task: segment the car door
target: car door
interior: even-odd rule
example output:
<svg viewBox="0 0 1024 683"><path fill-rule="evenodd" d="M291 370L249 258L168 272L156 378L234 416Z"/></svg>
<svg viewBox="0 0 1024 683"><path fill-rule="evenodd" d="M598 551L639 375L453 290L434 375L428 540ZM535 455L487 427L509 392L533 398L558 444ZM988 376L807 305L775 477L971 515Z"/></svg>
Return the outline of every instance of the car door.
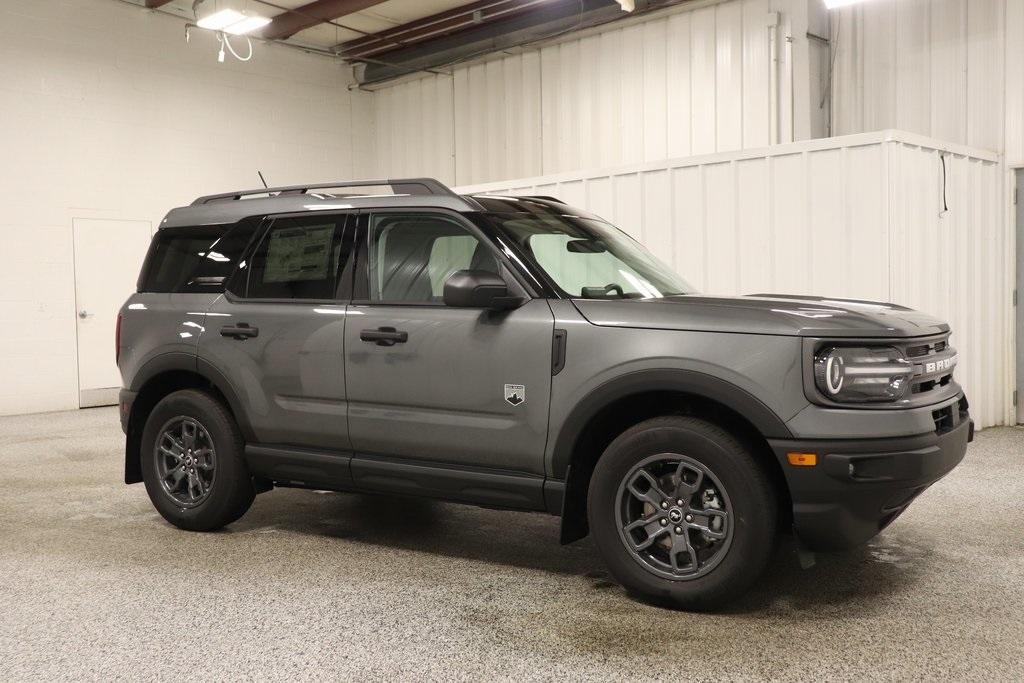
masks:
<svg viewBox="0 0 1024 683"><path fill-rule="evenodd" d="M247 257L229 280L228 291L208 310L198 352L200 364L210 364L226 378L239 399L257 443L290 445L340 451L349 450L344 352L347 299L350 288L352 240L355 227L348 214L328 215L282 216L266 221Z"/></svg>
<svg viewBox="0 0 1024 683"><path fill-rule="evenodd" d="M345 334L350 436L355 452L441 463L542 475L551 379L553 316L546 299L530 298L493 245L458 214L385 210L360 215L355 290ZM502 312L444 306L442 298L444 282L453 272L466 269L486 270L502 275L512 292L527 297L522 307Z"/></svg>

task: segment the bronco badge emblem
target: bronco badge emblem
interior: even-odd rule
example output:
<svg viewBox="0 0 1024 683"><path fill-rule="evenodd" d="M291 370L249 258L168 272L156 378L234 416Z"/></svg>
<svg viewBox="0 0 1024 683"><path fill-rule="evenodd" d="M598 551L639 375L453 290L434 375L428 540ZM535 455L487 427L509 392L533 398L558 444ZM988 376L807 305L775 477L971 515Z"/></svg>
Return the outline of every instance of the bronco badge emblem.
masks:
<svg viewBox="0 0 1024 683"><path fill-rule="evenodd" d="M524 385L514 384L504 384L504 400L513 406L517 406L525 402L526 398Z"/></svg>

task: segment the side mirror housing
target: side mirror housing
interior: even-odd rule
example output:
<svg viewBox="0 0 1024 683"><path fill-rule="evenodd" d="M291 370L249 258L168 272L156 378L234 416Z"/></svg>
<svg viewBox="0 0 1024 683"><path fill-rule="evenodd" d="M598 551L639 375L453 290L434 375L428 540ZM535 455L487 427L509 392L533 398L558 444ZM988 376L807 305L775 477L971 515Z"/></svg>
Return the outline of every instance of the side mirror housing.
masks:
<svg viewBox="0 0 1024 683"><path fill-rule="evenodd" d="M455 272L445 281L443 297L444 304L451 307L468 308L483 308L497 311L518 308L523 302L521 297L509 296L507 285L501 277L488 271L478 270L461 270Z"/></svg>

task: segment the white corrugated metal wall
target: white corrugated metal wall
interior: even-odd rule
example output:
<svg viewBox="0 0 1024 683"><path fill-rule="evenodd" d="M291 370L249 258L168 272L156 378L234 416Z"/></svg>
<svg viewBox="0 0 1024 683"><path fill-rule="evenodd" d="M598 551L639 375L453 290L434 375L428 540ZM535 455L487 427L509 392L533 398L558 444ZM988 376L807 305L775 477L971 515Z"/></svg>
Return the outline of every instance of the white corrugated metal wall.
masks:
<svg viewBox="0 0 1024 683"><path fill-rule="evenodd" d="M893 301L933 313L950 321L962 359L957 375L970 393L973 414L981 427L1006 422L1010 417L1009 271L999 267L1008 244L1002 216L1003 174L997 155L895 131L873 133L629 166L611 170L568 173L458 188L462 191L550 194L592 211L627 230L704 291L717 294L768 292L803 293ZM942 156L946 161L945 197L949 210L943 210Z"/></svg>
<svg viewBox="0 0 1024 683"><path fill-rule="evenodd" d="M1014 167L1024 167L1024 0L874 0L868 3L832 12L832 37L837 56L832 86L834 131L840 134L895 127L1001 153L1002 193L998 212L987 214L983 219L1004 227L1003 253L990 253L979 246L989 226L964 225L957 248L968 250L972 259L985 258L982 277L969 285L977 289L991 285L998 287L985 293L979 290L973 295L979 306L997 306L1013 287L1013 281L991 280L986 276L992 272L1015 272L1016 235L1015 212L1011 202ZM1011 370L1015 364L1015 310L1005 309L1003 325L993 329L978 327L972 333L1006 335L1011 351L1005 362Z"/></svg>
<svg viewBox="0 0 1024 683"><path fill-rule="evenodd" d="M796 40L805 45L806 7L796 0L731 0L717 3L700 2L641 22L605 28L601 31L486 62L454 68L453 76L435 75L383 87L373 92L373 149L367 160L371 171L392 176L430 174L450 183L463 184L763 146L770 144L770 63L768 11L784 7L779 35L779 141L793 140L792 46L787 49L786 32L797 32Z"/></svg>
<svg viewBox="0 0 1024 683"><path fill-rule="evenodd" d="M1024 2L1020 0L877 0L835 11L832 15L833 46L837 53L833 81L833 128L837 135L889 128L898 128L970 146L1005 152L1010 162L1024 162Z"/></svg>
<svg viewBox="0 0 1024 683"><path fill-rule="evenodd" d="M826 18L814 0L727 0L566 38L552 45L454 69L453 77L433 76L383 87L370 95L374 132L367 137L369 167L383 175L434 175L456 185L542 175L566 201L589 207L630 229L708 292L730 293L770 290L890 299L950 318L965 354L961 375L973 390L981 425L1009 420L1009 375L1013 367L1013 309L1008 305L1015 239L1008 205L1007 167L997 155L969 149L947 154L948 192L958 195L942 218L932 209L940 152L958 144L1005 153L1010 162L1024 162L1024 0L880 0L831 13L832 44L837 50L832 83L832 130L839 134L900 127L947 141L859 142L824 140L801 146L664 162L659 160L763 147L770 141L771 82L767 12L781 9L784 23L779 82L780 140L809 137L816 116L829 120L814 91L816 77L829 71L812 57L794 60L794 51L807 50L805 31L825 32ZM897 249L921 250L953 268L900 269ZM837 243L852 256L831 268L815 256ZM623 172L593 171L629 164Z"/></svg>

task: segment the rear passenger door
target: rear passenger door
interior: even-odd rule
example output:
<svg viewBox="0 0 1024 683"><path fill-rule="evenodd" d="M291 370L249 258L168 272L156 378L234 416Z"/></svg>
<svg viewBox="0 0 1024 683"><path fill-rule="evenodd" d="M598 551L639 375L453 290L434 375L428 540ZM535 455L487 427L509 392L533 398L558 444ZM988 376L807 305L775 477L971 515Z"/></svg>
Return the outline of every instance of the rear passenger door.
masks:
<svg viewBox="0 0 1024 683"><path fill-rule="evenodd" d="M350 427L354 449L359 453L516 472L542 476L551 378L553 315L546 299L530 298L489 241L458 216L427 212L380 211L361 216L354 296L345 333ZM497 312L481 309L448 307L442 302L444 282L453 272L466 269L483 270L501 275L508 285L510 294L524 295L526 302L516 310ZM356 460L352 461L355 481L369 487L383 477L379 472L361 482ZM380 333L391 330L400 340L379 340Z"/></svg>
<svg viewBox="0 0 1024 683"><path fill-rule="evenodd" d="M283 216L267 220L248 255L230 279L226 292L208 311L199 347L199 362L213 365L228 381L238 397L257 442L344 451L350 448L345 385L344 334L351 269L351 252L354 224L349 214L323 215L305 213L300 216Z"/></svg>

